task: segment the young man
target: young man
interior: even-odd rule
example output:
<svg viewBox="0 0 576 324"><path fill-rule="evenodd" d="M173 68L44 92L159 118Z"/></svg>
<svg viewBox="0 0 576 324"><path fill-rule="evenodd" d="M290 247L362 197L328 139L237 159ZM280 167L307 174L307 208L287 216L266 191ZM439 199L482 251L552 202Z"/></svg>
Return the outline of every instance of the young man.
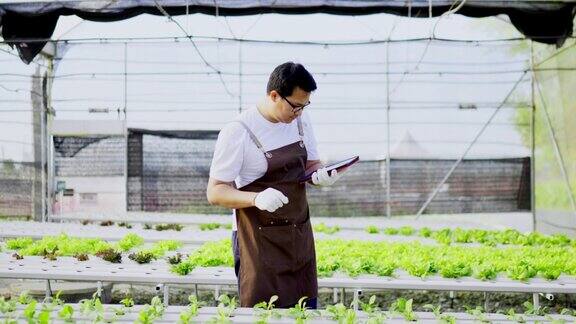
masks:
<svg viewBox="0 0 576 324"><path fill-rule="evenodd" d="M207 191L208 201L212 204L234 209L233 240L235 267L239 285L240 303L242 307L253 307L256 303L269 300L272 295L279 295L276 307L289 307L297 303L301 297L308 296L307 305L316 309L317 284L315 248L306 195L306 186L298 180L307 170L316 170L312 177L312 184L320 186L330 186L341 177L335 170L330 174L320 165L316 142L309 118L303 109L310 104L310 95L317 87L312 75L300 64L288 62L276 67L269 78L265 100L255 108L243 112L236 121L229 123L221 130L216 144Z"/></svg>

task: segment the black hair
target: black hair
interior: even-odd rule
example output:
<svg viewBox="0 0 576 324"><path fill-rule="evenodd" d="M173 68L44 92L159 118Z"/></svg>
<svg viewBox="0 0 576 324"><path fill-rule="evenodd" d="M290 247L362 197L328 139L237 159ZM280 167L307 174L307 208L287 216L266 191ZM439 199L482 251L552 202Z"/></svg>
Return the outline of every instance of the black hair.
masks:
<svg viewBox="0 0 576 324"><path fill-rule="evenodd" d="M298 87L307 92L311 92L317 89L316 82L310 73L300 64L292 62L286 62L276 67L270 75L267 87L267 91L268 95L273 89L283 96L286 97L291 95L296 87Z"/></svg>

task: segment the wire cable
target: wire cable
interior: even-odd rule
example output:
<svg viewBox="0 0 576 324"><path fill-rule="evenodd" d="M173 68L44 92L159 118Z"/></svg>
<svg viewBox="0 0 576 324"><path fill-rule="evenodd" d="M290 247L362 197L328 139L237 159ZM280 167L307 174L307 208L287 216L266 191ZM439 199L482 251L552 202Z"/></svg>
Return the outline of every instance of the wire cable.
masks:
<svg viewBox="0 0 576 324"><path fill-rule="evenodd" d="M517 88L521 81L521 80L525 78L528 73L527 69L521 76L516 83L510 90L502 101L500 105L494 111L488 119L483 126L478 132L472 141L468 145L463 153L457 161L453 164L451 168L441 182L439 183L423 205L422 206L417 213L415 218L418 219L438 193L443 185L450 177L454 171L460 163L466 156L483 133L490 124L502 107L508 100Z"/></svg>
<svg viewBox="0 0 576 324"><path fill-rule="evenodd" d="M396 39L376 39L360 41L343 41L339 42L333 41L289 41L239 38L208 36L190 36L132 37L93 37L60 39L58 40L46 38L28 39L0 40L0 44L8 44L9 42L48 43L54 43L63 42L71 44L103 44L124 43L129 42L133 43L156 44L159 42L166 42L181 43L181 40L202 40L251 43L258 44L300 45L305 45L320 46L324 47L329 46L343 46L366 45L393 43L418 42L423 42L434 41L444 43L469 44L477 45L481 44L504 43L526 41L527 37L515 37L488 39L462 39L435 37L419 37ZM556 36L538 36L542 39L555 39L559 37L565 37L565 35L558 35ZM576 36L568 36L567 39L576 39Z"/></svg>
<svg viewBox="0 0 576 324"><path fill-rule="evenodd" d="M171 21L176 24L181 31L186 35L186 37L191 43L196 52L204 63L208 67L218 74L220 80L227 94L231 97L236 97L228 88L222 76L221 71L212 65L205 59L200 50L192 38L192 37L165 9L159 4L157 0L154 0L154 2L159 11L164 15Z"/></svg>
<svg viewBox="0 0 576 324"><path fill-rule="evenodd" d="M438 25L442 18L446 16L450 15L456 12L462 8L467 0L463 0L456 8L452 9L453 5L459 0L455 0L456 2L451 5L450 9L442 14L436 22L433 27L431 31L430 40L427 42L423 52L418 62L412 71L412 72L418 70L419 66L426 55L433 38L435 38L435 32ZM404 81L405 77L403 77L397 84L392 91L391 95L395 93L396 91ZM430 18L432 18L432 0L429 0L429 10Z"/></svg>
<svg viewBox="0 0 576 324"><path fill-rule="evenodd" d="M436 75L440 76L447 75L492 75L515 74L519 74L526 71L537 72L553 71L557 72L562 71L576 71L576 67L556 67L554 68L518 69L510 70L474 71L420 71L416 72L396 71L367 71L349 72L321 71L315 72L316 75L329 76L368 76L372 75L376 76L389 74L392 75ZM190 71L188 72L129 72L128 75L133 76L179 76L202 75L218 75L221 79L223 75L232 76L239 76L238 72L214 72ZM78 73L71 73L51 76L48 78L60 79L79 76L125 76L124 72L82 72ZM42 76L14 73L0 73L0 76L35 78L43 78ZM248 77L259 77L268 76L270 73L243 73L242 75Z"/></svg>

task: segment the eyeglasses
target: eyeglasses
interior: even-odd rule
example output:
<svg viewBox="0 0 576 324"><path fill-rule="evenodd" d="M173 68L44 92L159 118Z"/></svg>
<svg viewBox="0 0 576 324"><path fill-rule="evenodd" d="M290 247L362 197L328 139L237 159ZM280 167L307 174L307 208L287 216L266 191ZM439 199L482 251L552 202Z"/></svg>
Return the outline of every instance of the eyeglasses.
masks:
<svg viewBox="0 0 576 324"><path fill-rule="evenodd" d="M281 99L282 98L291 106L292 110L293 113L295 114L302 110L309 105L310 105L311 102L309 102L301 106L295 105L291 103L288 99L281 95Z"/></svg>

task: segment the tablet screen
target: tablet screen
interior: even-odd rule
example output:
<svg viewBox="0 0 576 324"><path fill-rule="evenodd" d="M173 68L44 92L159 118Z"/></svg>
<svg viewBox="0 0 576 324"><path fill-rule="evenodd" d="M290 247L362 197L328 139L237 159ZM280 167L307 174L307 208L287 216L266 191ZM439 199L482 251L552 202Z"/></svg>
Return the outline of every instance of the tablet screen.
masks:
<svg viewBox="0 0 576 324"><path fill-rule="evenodd" d="M353 157L348 159L347 159L327 166L328 170L338 169L348 165L353 162L355 162L353 161L359 158L357 157Z"/></svg>

